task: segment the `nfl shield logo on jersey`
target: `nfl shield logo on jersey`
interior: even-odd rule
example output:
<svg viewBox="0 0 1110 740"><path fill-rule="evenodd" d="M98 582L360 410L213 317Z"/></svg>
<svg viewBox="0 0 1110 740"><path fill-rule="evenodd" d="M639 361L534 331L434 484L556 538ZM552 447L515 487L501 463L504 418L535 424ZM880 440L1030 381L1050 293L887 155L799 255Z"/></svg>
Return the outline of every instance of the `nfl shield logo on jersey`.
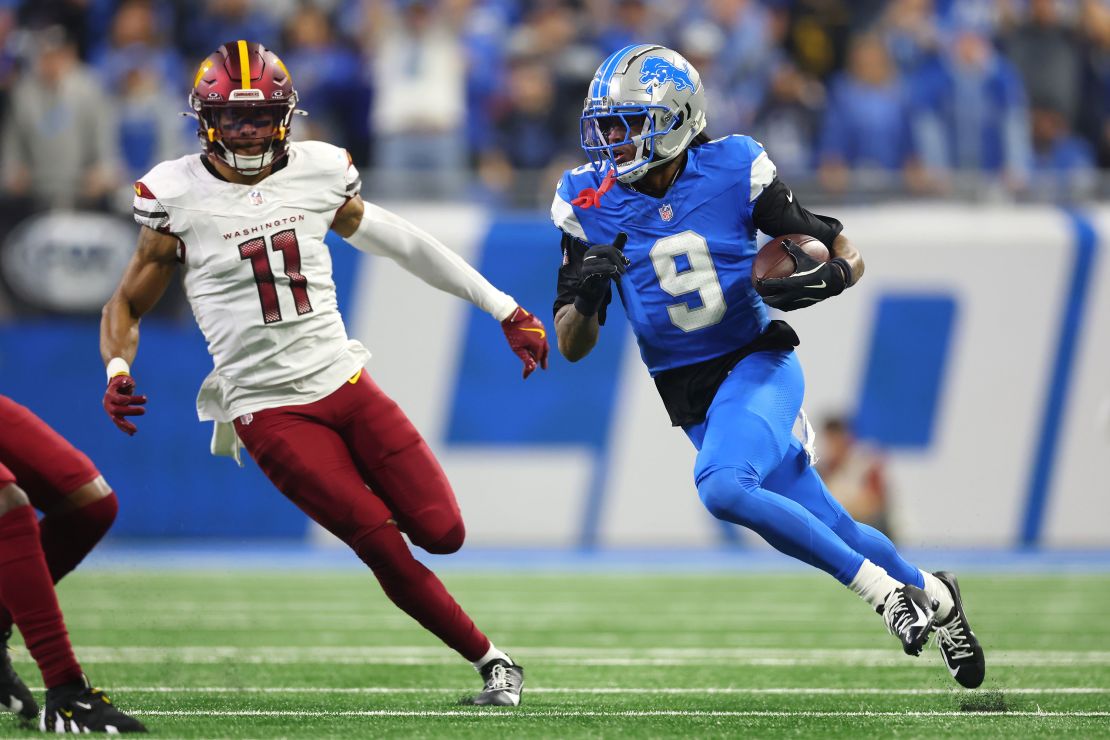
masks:
<svg viewBox="0 0 1110 740"><path fill-rule="evenodd" d="M665 204L659 208L659 213L663 221L668 222L672 219L673 215L673 211L671 205L669 204Z"/></svg>
<svg viewBox="0 0 1110 740"><path fill-rule="evenodd" d="M257 189L253 189L248 193L248 197L252 205L258 206L263 204L264 200L261 192Z"/></svg>

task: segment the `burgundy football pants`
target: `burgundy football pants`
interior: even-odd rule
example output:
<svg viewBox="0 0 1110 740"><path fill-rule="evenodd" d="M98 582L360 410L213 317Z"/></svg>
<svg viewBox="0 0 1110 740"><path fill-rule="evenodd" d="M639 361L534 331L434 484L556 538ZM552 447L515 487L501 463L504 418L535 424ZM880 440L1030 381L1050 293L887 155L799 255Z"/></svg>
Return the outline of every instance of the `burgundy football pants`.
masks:
<svg viewBox="0 0 1110 740"><path fill-rule="evenodd" d="M112 493L75 508L67 508L69 496L98 477L100 473L90 459L26 407L0 394L0 461L10 472L0 476L0 484L12 480L27 494L33 507L46 514L39 524L41 543L52 580L56 582L75 568L102 538L114 523L118 509L118 498ZM12 627L12 619L5 605L0 605L0 635Z"/></svg>
<svg viewBox="0 0 1110 740"><path fill-rule="evenodd" d="M29 651L39 666L48 689L81 678L82 671L74 656L52 584L76 567L113 524L117 510L117 499L113 492L77 508L67 508L67 497L100 476L92 461L26 407L0 395L0 489L13 482L26 493L32 506L48 514L39 523L30 506L17 507L0 518L0 634L7 634L15 620Z"/></svg>
<svg viewBox="0 0 1110 740"><path fill-rule="evenodd" d="M349 545L375 574L390 599L468 660L477 660L488 650L489 642L430 571L414 559L399 533L404 532L413 543L432 553L452 553L461 547L465 532L458 504L442 469L419 433L399 407L363 372L330 395L314 403L269 409L238 417L234 428L251 456L280 491L310 517Z"/></svg>
<svg viewBox="0 0 1110 740"><path fill-rule="evenodd" d="M66 496L94 479L100 474L91 460L27 408L0 394L0 461L9 468L19 486L27 493L34 507L45 512L63 502Z"/></svg>

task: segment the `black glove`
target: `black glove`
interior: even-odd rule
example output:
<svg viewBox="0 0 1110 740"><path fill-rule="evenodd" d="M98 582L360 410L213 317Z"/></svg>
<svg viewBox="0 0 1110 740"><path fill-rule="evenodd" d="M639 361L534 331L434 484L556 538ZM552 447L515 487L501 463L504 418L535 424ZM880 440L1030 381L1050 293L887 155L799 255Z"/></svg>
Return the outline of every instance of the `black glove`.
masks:
<svg viewBox="0 0 1110 740"><path fill-rule="evenodd" d="M789 277L757 280L757 288L767 305L783 311L789 311L806 307L841 293L850 284L851 271L847 261L839 257L822 263L810 256L792 241L786 240L782 244L795 261L795 272Z"/></svg>
<svg viewBox="0 0 1110 740"><path fill-rule="evenodd" d="M624 232L619 232L612 243L592 246L585 252L580 270L574 306L584 316L593 316L600 310L610 287L610 281L618 280L625 272L629 261L623 254L622 249L628 237Z"/></svg>

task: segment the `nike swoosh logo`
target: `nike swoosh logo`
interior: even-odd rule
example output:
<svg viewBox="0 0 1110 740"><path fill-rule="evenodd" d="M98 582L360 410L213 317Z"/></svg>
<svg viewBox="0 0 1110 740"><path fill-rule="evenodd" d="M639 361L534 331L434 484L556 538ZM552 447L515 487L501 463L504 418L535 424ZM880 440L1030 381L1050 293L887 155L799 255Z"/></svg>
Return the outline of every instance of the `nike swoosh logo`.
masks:
<svg viewBox="0 0 1110 740"><path fill-rule="evenodd" d="M80 707L87 710L91 710L92 706L89 704L81 702L75 702L76 706Z"/></svg>
<svg viewBox="0 0 1110 740"><path fill-rule="evenodd" d="M920 608L916 603L911 602L912 607L918 616L918 619L914 622L912 626L919 627L923 627L928 624L928 617Z"/></svg>
<svg viewBox="0 0 1110 740"><path fill-rule="evenodd" d="M826 287L826 283L823 280L818 284L804 286L808 289L820 289Z"/></svg>
<svg viewBox="0 0 1110 740"><path fill-rule="evenodd" d="M796 277L809 275L814 273L821 269L825 266L825 263L822 263L809 270L802 272L797 272L790 276L792 277Z"/></svg>
<svg viewBox="0 0 1110 740"><path fill-rule="evenodd" d="M792 192L788 190L787 199L788 203L789 203L793 201L793 197Z"/></svg>
<svg viewBox="0 0 1110 740"><path fill-rule="evenodd" d="M546 332L544 329L536 328L523 328L522 326L521 331L532 332L538 333L541 339L546 338Z"/></svg>

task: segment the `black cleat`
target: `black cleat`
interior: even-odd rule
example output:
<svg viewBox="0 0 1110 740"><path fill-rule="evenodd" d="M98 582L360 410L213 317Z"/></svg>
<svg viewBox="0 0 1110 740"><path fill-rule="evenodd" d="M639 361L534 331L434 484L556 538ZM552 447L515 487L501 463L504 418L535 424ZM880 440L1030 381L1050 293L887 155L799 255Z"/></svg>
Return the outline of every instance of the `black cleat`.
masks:
<svg viewBox="0 0 1110 740"><path fill-rule="evenodd" d="M515 706L519 705L523 688L524 671L521 666L498 659L494 659L485 664L480 671L485 684L481 693L469 699L465 703L474 705L487 706Z"/></svg>
<svg viewBox="0 0 1110 740"><path fill-rule="evenodd" d="M24 723L32 722L37 716L39 709L30 691L15 672L11 662L7 644L11 636L11 629L0 633L0 710L14 713L19 716Z"/></svg>
<svg viewBox="0 0 1110 740"><path fill-rule="evenodd" d="M44 710L40 718L40 730L59 734L101 732L116 734L147 731L142 723L118 710L104 692L89 685L86 678L78 682L73 682L47 690Z"/></svg>
<svg viewBox="0 0 1110 740"><path fill-rule="evenodd" d="M935 611L940 605L927 595L924 590L911 585L904 585L890 592L881 611L889 631L901 641L905 654L913 656L920 655L931 634L935 619Z"/></svg>
<svg viewBox="0 0 1110 740"><path fill-rule="evenodd" d="M985 676L985 655L979 641L971 629L964 609L956 575L949 572L941 571L933 574L951 591L955 605L948 618L943 622L935 625L938 647L952 677L965 688L974 689L981 685Z"/></svg>

